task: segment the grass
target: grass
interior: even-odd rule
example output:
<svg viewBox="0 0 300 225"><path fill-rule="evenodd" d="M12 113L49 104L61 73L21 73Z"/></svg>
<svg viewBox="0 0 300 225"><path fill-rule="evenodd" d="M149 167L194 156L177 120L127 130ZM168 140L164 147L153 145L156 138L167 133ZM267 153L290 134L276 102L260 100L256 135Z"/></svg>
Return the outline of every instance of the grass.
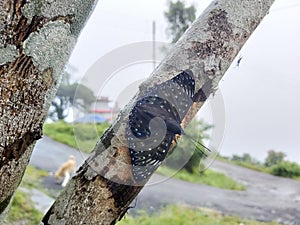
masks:
<svg viewBox="0 0 300 225"><path fill-rule="evenodd" d="M203 208L190 208L186 206L180 206L170 205L165 208L161 209L160 212L149 215L143 211L139 212L139 214L135 217L128 216L116 224L119 225L137 225L135 224L144 225L159 225L163 224L182 225L241 225L239 224L248 225L278 225L278 223L272 222L268 223L251 220L242 219L236 216L223 216L220 212L209 209Z"/></svg>
<svg viewBox="0 0 300 225"><path fill-rule="evenodd" d="M25 171L25 173L21 183L20 186L23 187L30 189L34 189L33 188L37 189L42 190L41 183L43 177L48 176L48 172L43 170L36 169L36 168L30 165L28 165Z"/></svg>
<svg viewBox="0 0 300 225"><path fill-rule="evenodd" d="M99 138L109 126L107 123L95 124L71 124L63 122L57 122L53 123L44 124L43 130L44 134L56 141L63 143L72 147L78 149L83 152L90 153L95 145Z"/></svg>
<svg viewBox="0 0 300 225"><path fill-rule="evenodd" d="M292 162L284 161L278 164L276 164L270 167L267 167L262 165L239 161L229 159L226 157L218 156L218 160L228 163L243 167L260 172L271 174L271 175L284 177L297 180L300 180L300 176L296 175L300 173L300 166L296 163ZM283 174L279 174L278 175L279 171L275 172L276 166L278 170L281 169ZM295 176L293 176L293 173L295 173Z"/></svg>
<svg viewBox="0 0 300 225"><path fill-rule="evenodd" d="M197 173L199 174L193 173L194 174L189 173L184 170L181 170L177 172L167 167L162 167L162 166L158 168L157 172L160 174L167 176L173 176L178 179L190 182L204 184L224 189L235 190L245 190L245 186L243 184L239 183L228 177L225 174L213 171L214 170L205 170L204 173Z"/></svg>
<svg viewBox="0 0 300 225"><path fill-rule="evenodd" d="M18 189L15 195L9 212L5 219L4 225L18 225L23 224L30 225L34 225L38 224L41 219L43 215L39 211L34 208L34 205L29 196L25 193L22 190ZM35 167L28 165L25 171L22 181L20 185L21 188L32 189L37 189L47 194L49 193L44 189L41 184L42 178L48 175L47 171L36 169Z"/></svg>
<svg viewBox="0 0 300 225"><path fill-rule="evenodd" d="M36 189L42 192L50 197L55 198L59 195L60 191L49 189L44 188L41 183L44 177L49 175L47 171L41 170L34 167L30 165L28 165L25 172L24 176L21 182L20 187L23 187L29 189Z"/></svg>
<svg viewBox="0 0 300 225"><path fill-rule="evenodd" d="M33 203L28 195L23 192L19 190L18 190L15 195L9 212L8 213L4 221L4 225L20 225L18 224L34 225L38 224L41 219L43 215L37 210L34 208Z"/></svg>
<svg viewBox="0 0 300 225"><path fill-rule="evenodd" d="M244 167L249 169L254 170L259 172L268 173L268 169L260 166L245 162L231 161L232 162L236 165Z"/></svg>
<svg viewBox="0 0 300 225"><path fill-rule="evenodd" d="M220 156L219 155L217 159L224 162L240 166L253 170L260 172L266 173L270 173L269 172L268 168L258 165L250 163L237 161L233 160L231 160L227 158Z"/></svg>

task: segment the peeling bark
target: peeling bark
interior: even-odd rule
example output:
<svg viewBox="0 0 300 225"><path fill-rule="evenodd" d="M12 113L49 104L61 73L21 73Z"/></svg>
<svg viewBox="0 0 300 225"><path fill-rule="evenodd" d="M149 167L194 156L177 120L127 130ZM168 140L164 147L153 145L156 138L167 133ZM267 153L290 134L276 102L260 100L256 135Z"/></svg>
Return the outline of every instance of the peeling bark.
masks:
<svg viewBox="0 0 300 225"><path fill-rule="evenodd" d="M79 32L93 7L93 1L80 2L82 1L62 2L58 11L52 10L52 15L47 14L47 10L41 10L58 3L55 1L51 2L41 1L33 2L35 1L17 0L0 0L0 117L0 214L5 211L14 193L20 182L30 158L35 141L42 137L42 127L47 114L48 108L60 82L63 68L72 49ZM28 10L28 6L35 6L33 11Z"/></svg>
<svg viewBox="0 0 300 225"><path fill-rule="evenodd" d="M129 112L137 101L143 96L147 88L171 79L180 72L187 69L191 70L195 76L196 86L196 100L182 122L182 127L186 126L199 110L210 94L214 93L220 80L246 41L266 14L274 0L219 0L213 2L197 20L176 44L173 50L164 60L153 73L151 77L140 86L140 90L127 106L123 109L113 124L100 139L91 155L79 170L77 175L70 181L67 187L60 195L42 220L42 224L46 225L55 224L115 224L126 212L131 202L141 190L145 183L137 183L134 179L131 172L131 163L125 135Z"/></svg>

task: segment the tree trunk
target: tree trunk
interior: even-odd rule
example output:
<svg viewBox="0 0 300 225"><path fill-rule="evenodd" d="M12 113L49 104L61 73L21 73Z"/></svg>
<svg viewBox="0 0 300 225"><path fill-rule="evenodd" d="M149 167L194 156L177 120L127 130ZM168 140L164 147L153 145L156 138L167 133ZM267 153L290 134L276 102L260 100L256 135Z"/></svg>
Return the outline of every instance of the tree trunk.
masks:
<svg viewBox="0 0 300 225"><path fill-rule="evenodd" d="M35 141L42 137L42 128L47 112L61 79L62 71L78 35L94 5L94 1L51 1L0 0L0 118L0 207L0 215L4 216L13 195L20 182L30 158Z"/></svg>
<svg viewBox="0 0 300 225"><path fill-rule="evenodd" d="M195 75L197 99L192 106L182 122L182 127L186 126L206 100L209 94L214 93L220 80L232 62L243 45L267 13L274 0L219 0L213 2L183 36L177 43L172 51L157 68L149 79L140 86L140 91L122 111L113 124L105 133L95 147L92 154L81 167L76 175L57 199L45 216L42 221L44 225L69 224L115 224L126 212L131 201L137 196L144 184L137 183L133 177L131 163L125 131L128 121L128 116L133 106L143 95L144 90L171 79L182 71L188 69Z"/></svg>

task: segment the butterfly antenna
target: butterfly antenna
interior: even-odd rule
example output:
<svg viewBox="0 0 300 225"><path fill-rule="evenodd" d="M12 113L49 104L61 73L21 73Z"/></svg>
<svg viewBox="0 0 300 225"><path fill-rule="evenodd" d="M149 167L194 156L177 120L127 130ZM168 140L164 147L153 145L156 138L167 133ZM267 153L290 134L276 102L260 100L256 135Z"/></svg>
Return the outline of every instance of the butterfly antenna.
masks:
<svg viewBox="0 0 300 225"><path fill-rule="evenodd" d="M192 141L195 145L196 149L198 150L201 155L201 157L205 158L209 155L208 154L212 152L211 150L204 145L199 141L193 139Z"/></svg>
<svg viewBox="0 0 300 225"><path fill-rule="evenodd" d="M207 158L205 157L209 156L207 155L213 151L211 150L207 147L201 143L201 142L196 139L185 133L183 134L188 137L195 145L196 149L198 150L201 155L201 157Z"/></svg>

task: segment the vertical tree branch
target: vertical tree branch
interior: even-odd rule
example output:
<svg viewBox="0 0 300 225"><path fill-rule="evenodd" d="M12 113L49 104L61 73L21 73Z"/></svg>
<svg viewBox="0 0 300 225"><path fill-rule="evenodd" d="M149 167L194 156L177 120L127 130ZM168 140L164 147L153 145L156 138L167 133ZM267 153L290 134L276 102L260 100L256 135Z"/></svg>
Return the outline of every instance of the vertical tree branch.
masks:
<svg viewBox="0 0 300 225"><path fill-rule="evenodd" d="M136 182L131 174L131 161L127 145L125 130L127 125L129 112L137 101L143 94L144 90L171 79L183 70L190 69L195 76L196 86L196 101L184 119L183 127L187 124L203 104L209 95L215 91L220 80L246 41L267 13L274 0L219 0L213 2L197 20L176 44L173 50L163 61L148 80L140 86L140 91L122 111L111 127L105 133L95 147L93 153L79 170L77 175L72 179L42 220L44 225L53 224L114 224L125 214L131 202L141 190L143 185Z"/></svg>

